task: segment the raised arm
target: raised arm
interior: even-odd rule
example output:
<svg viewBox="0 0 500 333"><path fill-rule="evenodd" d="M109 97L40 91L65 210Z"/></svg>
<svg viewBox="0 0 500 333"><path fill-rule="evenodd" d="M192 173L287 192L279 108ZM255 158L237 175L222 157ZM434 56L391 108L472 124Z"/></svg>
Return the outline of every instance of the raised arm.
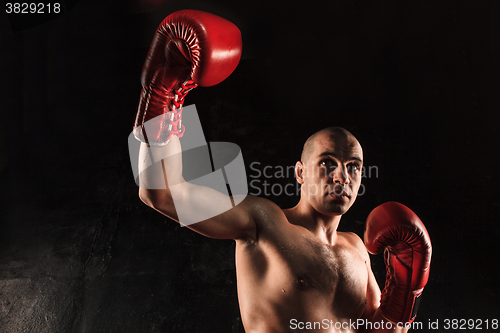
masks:
<svg viewBox="0 0 500 333"><path fill-rule="evenodd" d="M189 228L208 237L223 239L239 239L250 240L254 239L256 230L255 223L262 199L247 196L241 203L233 207L235 199L210 187L196 185L186 182L182 175L182 161L181 146L177 136L172 136L168 144L161 147L148 147L145 143L141 144L139 163L146 163L157 156L166 156L161 161L143 169L140 178L139 196L144 203L174 220L184 224ZM181 209L189 214L186 218L190 221L202 221L191 224L181 220L177 212ZM160 184L165 184L164 189L152 189Z"/></svg>
<svg viewBox="0 0 500 333"><path fill-rule="evenodd" d="M134 136L142 142L139 155L139 196L143 202L162 213L196 231L209 237L238 239L249 238L255 230L252 212L258 199L249 197L235 207L235 199L210 187L194 185L186 182L183 177L182 151L179 139L186 132L182 120L182 105L187 92L198 85L203 86L211 86L223 81L237 66L241 53L241 36L237 27L229 21L209 13L191 10L182 10L169 15L158 27L143 67L141 79L143 87L134 129Z"/></svg>

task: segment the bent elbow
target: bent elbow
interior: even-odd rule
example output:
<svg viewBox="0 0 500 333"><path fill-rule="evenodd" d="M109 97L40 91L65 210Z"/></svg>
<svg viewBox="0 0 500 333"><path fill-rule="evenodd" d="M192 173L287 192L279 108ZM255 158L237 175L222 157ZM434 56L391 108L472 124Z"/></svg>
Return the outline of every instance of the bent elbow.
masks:
<svg viewBox="0 0 500 333"><path fill-rule="evenodd" d="M164 190L152 189L139 188L139 197L142 202L148 206L152 208L165 214L169 214L174 207L172 198L169 191Z"/></svg>
<svg viewBox="0 0 500 333"><path fill-rule="evenodd" d="M172 219L177 221L177 216L174 204L171 196L169 191L163 190L151 190L140 188L139 191L139 197L142 202L151 208Z"/></svg>
<svg viewBox="0 0 500 333"><path fill-rule="evenodd" d="M145 204L150 207L153 208L157 207L160 200L158 194L153 192L153 190L149 190L144 188L142 188L140 186L138 196L139 194L139 199Z"/></svg>
<svg viewBox="0 0 500 333"><path fill-rule="evenodd" d="M145 189L140 187L138 193L139 198L142 202L148 206L152 207L152 202L149 193L148 193L149 191Z"/></svg>

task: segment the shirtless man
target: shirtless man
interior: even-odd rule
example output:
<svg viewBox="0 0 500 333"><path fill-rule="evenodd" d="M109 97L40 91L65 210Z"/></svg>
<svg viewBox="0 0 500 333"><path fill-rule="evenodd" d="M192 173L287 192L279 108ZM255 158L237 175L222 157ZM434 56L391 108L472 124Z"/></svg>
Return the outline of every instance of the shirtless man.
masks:
<svg viewBox="0 0 500 333"><path fill-rule="evenodd" d="M344 129L333 127L316 132L306 141L301 158L295 165L295 175L301 186L300 202L293 208L283 209L266 199L249 196L228 211L187 227L205 236L236 241L236 267L239 301L243 324L247 332L406 332L408 328L400 327L414 319L419 297L427 280L430 261L430 241L424 227L412 211L400 204L390 203L375 209L368 219L365 236L366 246L356 234L337 231L342 215L354 204L361 182L363 151L355 137ZM143 202L175 221L179 221L173 199L172 185L175 184L176 204L192 207L193 212L213 210L211 201L229 202L231 198L210 188L190 184L183 180L180 138L185 131L180 122L182 101L188 90L197 85L212 85L224 80L236 67L241 49L238 29L228 21L210 14L196 11L179 11L167 17L159 27L143 69L143 91L134 130L136 137L142 141L139 160L140 178L139 196ZM386 247L386 261L389 279L381 301L381 292L371 269L367 247L373 252L380 252ZM158 152L167 158L146 168L145 162ZM152 119L151 125L146 132L143 125ZM208 45L202 43L207 40L218 41ZM166 184L164 189L158 189L158 183ZM171 125L164 127L157 119Z"/></svg>

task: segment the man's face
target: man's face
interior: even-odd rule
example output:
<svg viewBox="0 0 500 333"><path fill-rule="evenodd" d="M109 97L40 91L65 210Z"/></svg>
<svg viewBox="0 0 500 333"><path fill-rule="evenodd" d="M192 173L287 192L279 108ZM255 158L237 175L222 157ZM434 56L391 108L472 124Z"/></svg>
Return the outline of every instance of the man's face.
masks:
<svg viewBox="0 0 500 333"><path fill-rule="evenodd" d="M301 196L306 198L314 209L320 213L328 215L342 215L351 207L357 196L361 184L363 160L363 154L361 146L353 136L348 136L340 134L329 133L327 134L319 134L314 140L313 150L306 161L302 161L302 179L298 179L302 185Z"/></svg>

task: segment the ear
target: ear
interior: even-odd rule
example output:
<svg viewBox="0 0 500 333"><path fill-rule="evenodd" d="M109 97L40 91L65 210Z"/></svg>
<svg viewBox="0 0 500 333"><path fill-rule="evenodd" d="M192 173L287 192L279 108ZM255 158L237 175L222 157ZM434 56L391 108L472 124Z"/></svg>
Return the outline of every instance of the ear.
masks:
<svg viewBox="0 0 500 333"><path fill-rule="evenodd" d="M302 185L304 182L305 168L304 164L300 161L297 161L295 167L295 176L297 180L298 183Z"/></svg>

